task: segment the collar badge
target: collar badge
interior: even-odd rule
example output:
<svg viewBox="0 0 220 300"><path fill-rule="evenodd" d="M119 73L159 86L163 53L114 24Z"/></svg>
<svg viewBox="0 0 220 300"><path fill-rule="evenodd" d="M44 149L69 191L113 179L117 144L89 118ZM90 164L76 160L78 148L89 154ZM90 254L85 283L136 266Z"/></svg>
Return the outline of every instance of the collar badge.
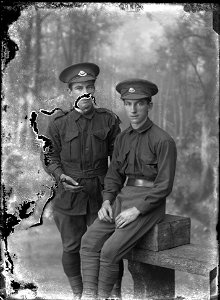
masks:
<svg viewBox="0 0 220 300"><path fill-rule="evenodd" d="M80 76L86 76L87 74L87 73L81 70L78 74Z"/></svg>
<svg viewBox="0 0 220 300"><path fill-rule="evenodd" d="M135 91L135 89L131 87L130 86L129 91L130 93L134 93Z"/></svg>

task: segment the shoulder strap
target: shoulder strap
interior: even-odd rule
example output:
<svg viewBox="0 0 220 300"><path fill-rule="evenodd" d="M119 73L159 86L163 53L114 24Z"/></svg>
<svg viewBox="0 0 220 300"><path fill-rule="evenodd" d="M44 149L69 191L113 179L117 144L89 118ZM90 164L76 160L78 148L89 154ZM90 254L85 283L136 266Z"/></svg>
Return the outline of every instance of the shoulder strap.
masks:
<svg viewBox="0 0 220 300"><path fill-rule="evenodd" d="M106 108L95 108L98 113L108 113L109 114L119 121L120 124L121 122L121 121L119 117L118 118L117 113L116 115L113 111Z"/></svg>
<svg viewBox="0 0 220 300"><path fill-rule="evenodd" d="M68 114L69 111L65 111L60 108L58 108L58 109L54 116L54 120L55 120Z"/></svg>

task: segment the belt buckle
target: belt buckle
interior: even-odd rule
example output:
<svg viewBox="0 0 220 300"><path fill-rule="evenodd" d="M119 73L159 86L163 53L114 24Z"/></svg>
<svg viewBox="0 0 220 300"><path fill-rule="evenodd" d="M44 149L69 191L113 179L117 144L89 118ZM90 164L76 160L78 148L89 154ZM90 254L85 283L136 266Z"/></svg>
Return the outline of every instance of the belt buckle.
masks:
<svg viewBox="0 0 220 300"><path fill-rule="evenodd" d="M135 186L144 187L151 187L153 186L153 182L149 181L145 179L138 178L136 179L135 180Z"/></svg>
<svg viewBox="0 0 220 300"><path fill-rule="evenodd" d="M135 186L145 186L145 182L144 181L146 180L140 179L135 179Z"/></svg>

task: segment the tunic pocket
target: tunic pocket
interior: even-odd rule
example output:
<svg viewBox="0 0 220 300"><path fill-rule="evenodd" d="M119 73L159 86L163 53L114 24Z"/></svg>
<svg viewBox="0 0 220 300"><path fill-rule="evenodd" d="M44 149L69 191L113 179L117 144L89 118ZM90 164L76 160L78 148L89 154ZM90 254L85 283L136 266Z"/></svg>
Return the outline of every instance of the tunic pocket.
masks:
<svg viewBox="0 0 220 300"><path fill-rule="evenodd" d="M151 157L147 156L143 158L142 156L141 161L141 167L143 175L150 180L154 180L156 177L158 172L157 159L155 157Z"/></svg>
<svg viewBox="0 0 220 300"><path fill-rule="evenodd" d="M68 142L77 137L78 137L79 133L78 131L69 131L71 132L66 132L65 136L64 137L64 141L67 142Z"/></svg>
<svg viewBox="0 0 220 300"><path fill-rule="evenodd" d="M92 147L95 159L102 159L108 157L108 134L110 130L110 128L104 128L102 129L101 129L91 132L92 138Z"/></svg>
<svg viewBox="0 0 220 300"><path fill-rule="evenodd" d="M81 152L80 147L79 136L79 132L77 131L67 131L64 136L63 138L61 154L62 159L66 161L77 162L80 158L80 154Z"/></svg>
<svg viewBox="0 0 220 300"><path fill-rule="evenodd" d="M105 140L110 129L111 128L104 128L102 129L97 130L93 132L91 133L100 140Z"/></svg>
<svg viewBox="0 0 220 300"><path fill-rule="evenodd" d="M125 174L125 169L127 168L128 164L128 157L130 150L131 149L126 148L128 149L124 149L124 151L121 151L118 156L117 158L117 162L119 170L122 174Z"/></svg>
<svg viewBox="0 0 220 300"><path fill-rule="evenodd" d="M54 206L59 209L65 210L69 210L73 208L72 207L74 201L77 194L73 193L72 193L69 191L65 191L65 189L60 185L58 189L57 195L56 196L54 200Z"/></svg>

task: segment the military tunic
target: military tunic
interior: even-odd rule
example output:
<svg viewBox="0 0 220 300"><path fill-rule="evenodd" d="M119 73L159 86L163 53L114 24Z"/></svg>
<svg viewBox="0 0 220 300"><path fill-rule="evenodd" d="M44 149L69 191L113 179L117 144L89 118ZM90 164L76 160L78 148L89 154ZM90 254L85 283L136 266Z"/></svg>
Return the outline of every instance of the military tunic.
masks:
<svg viewBox="0 0 220 300"><path fill-rule="evenodd" d="M70 215L85 215L88 209L87 204L89 204L89 211L96 214L102 204L102 196L101 192L103 188L104 179L108 166L108 156L112 155L115 138L120 131L119 122L118 117L106 109L100 108L94 108L89 114L85 115L81 114L74 109L67 113L59 111L51 121L48 126L46 135L52 143L52 145L45 155L45 162L48 172L54 176L58 182L58 187L55 198L53 201L54 209L62 213ZM62 173L71 177L85 187L84 190L78 193L73 193L69 191L65 191L62 184L58 180Z"/></svg>
<svg viewBox="0 0 220 300"><path fill-rule="evenodd" d="M131 207L135 206L142 214L146 214L160 205L165 202L166 198L170 193L172 189L175 173L177 152L175 143L171 136L155 124L148 118L145 124L140 128L136 130L130 126L116 138L114 153L111 164L105 179L105 189L103 192L103 201L108 199L113 203L117 195L117 201L120 202L120 210L124 210ZM143 178L153 182L153 187L142 187L124 186L126 177L137 178Z"/></svg>

